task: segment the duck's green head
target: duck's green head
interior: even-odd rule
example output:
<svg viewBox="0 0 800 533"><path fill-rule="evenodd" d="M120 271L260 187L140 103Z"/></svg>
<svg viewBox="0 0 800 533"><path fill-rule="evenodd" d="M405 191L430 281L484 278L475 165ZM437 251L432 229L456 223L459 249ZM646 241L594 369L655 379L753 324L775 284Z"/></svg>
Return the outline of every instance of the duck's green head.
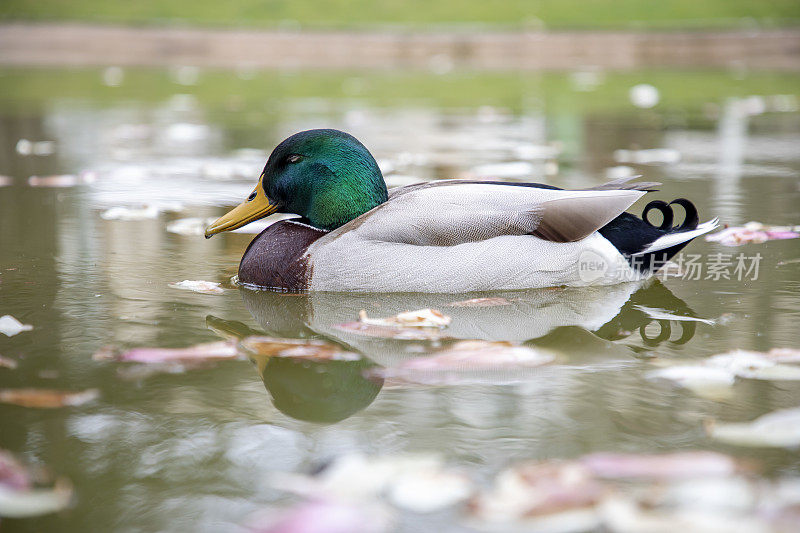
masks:
<svg viewBox="0 0 800 533"><path fill-rule="evenodd" d="M272 152L259 179L258 184L247 200L210 225L205 232L207 238L217 233L237 228L275 212L292 213L302 216L313 226L327 230L335 229L386 201L387 191L382 175L375 160L365 146L349 134L333 129L317 129L297 133L280 143Z"/></svg>

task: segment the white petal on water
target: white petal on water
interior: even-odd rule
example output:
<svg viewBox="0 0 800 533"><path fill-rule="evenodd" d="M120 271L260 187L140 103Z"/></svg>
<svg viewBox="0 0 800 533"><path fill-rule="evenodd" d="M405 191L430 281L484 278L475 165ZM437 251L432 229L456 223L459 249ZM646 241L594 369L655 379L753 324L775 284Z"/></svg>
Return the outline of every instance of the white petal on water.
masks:
<svg viewBox="0 0 800 533"><path fill-rule="evenodd" d="M707 430L712 438L728 443L745 446L766 447L778 447L795 448L800 446L800 407L775 411L762 416L750 422L744 423L730 423L712 422L707 425Z"/></svg>
<svg viewBox="0 0 800 533"><path fill-rule="evenodd" d="M33 329L32 325L22 323L11 315L3 315L0 319L0 332L10 337L25 331L29 331Z"/></svg>
<svg viewBox="0 0 800 533"><path fill-rule="evenodd" d="M437 511L451 506L464 500L472 494L473 488L471 480L463 474L440 470L421 471L402 474L392 482L389 492L389 498L393 504L417 513L425 513Z"/></svg>
<svg viewBox="0 0 800 533"><path fill-rule="evenodd" d="M735 373L730 370L723 368L710 367L699 365L676 365L646 373L646 377L652 379L664 379L672 381L682 386L689 388L717 385L732 385L735 381Z"/></svg>
<svg viewBox="0 0 800 533"><path fill-rule="evenodd" d="M698 322L710 325L714 325L715 321L710 319L706 319L695 317L673 314L664 309L648 307L640 305L635 305L633 308L643 312L653 319L659 320L682 321L689 321Z"/></svg>
<svg viewBox="0 0 800 533"><path fill-rule="evenodd" d="M189 218L183 218L172 221L166 225L166 229L168 232L182 235L195 235L200 236L204 235L205 228L212 223L216 219L213 217L206 218L194 217Z"/></svg>
<svg viewBox="0 0 800 533"><path fill-rule="evenodd" d="M0 516L12 518L25 518L49 514L62 510L68 506L72 497L72 487L67 481L59 480L52 489L40 489L16 490L0 486Z"/></svg>
<svg viewBox="0 0 800 533"><path fill-rule="evenodd" d="M152 204L138 207L118 206L108 209L99 215L105 220L113 220L132 221L154 219L164 212L178 212L183 210L184 206L178 202L170 202L168 203Z"/></svg>
<svg viewBox="0 0 800 533"><path fill-rule="evenodd" d="M222 288L220 283L200 280L183 280L183 281L171 284L169 284L169 287L177 289L186 290L206 294L218 295L224 293L224 289Z"/></svg>
<svg viewBox="0 0 800 533"><path fill-rule="evenodd" d="M12 359L1 356L0 357L0 368L17 369L18 365L17 361Z"/></svg>

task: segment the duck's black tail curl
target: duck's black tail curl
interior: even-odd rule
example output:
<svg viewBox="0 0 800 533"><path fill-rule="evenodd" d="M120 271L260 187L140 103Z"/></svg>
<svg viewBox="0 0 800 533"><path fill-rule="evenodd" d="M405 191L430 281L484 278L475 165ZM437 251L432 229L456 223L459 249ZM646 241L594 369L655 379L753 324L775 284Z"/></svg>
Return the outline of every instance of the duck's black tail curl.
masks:
<svg viewBox="0 0 800 533"><path fill-rule="evenodd" d="M650 225L668 233L678 232L697 229L699 222L699 218L697 209L692 202L684 198L678 198L669 203L659 200L655 200L648 203L644 208L641 216L643 221ZM674 212L672 208L673 204L683 207L685 214L683 223L679 226L672 226L674 219ZM648 218L648 213L654 209L658 209L662 214L663 220L659 226L655 226Z"/></svg>
<svg viewBox="0 0 800 533"><path fill-rule="evenodd" d="M628 213L622 214L600 230L601 234L613 244L627 259L632 268L640 272L655 272L662 267L694 238L715 228L716 220L700 224L698 211L692 202L684 198L678 198L669 203L659 200L649 202L643 209L641 219ZM681 206L685 213L682 223L674 226L675 216L673 205ZM662 216L661 222L657 225L648 218L652 210L658 210Z"/></svg>

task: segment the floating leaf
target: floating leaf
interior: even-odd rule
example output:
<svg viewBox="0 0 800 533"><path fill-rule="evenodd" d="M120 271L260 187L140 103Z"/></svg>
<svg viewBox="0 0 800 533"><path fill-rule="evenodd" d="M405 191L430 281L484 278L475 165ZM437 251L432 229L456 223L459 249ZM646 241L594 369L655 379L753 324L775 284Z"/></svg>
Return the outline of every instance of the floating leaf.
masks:
<svg viewBox="0 0 800 533"><path fill-rule="evenodd" d="M29 331L33 329L33 325L24 324L22 323L11 315L5 315L0 318L0 332L10 337L24 331Z"/></svg>
<svg viewBox="0 0 800 533"><path fill-rule="evenodd" d="M707 424L706 428L711 437L724 442L743 446L768 447L778 447L795 448L800 446L800 407L775 411L762 416L749 423L721 423L712 421Z"/></svg>
<svg viewBox="0 0 800 533"><path fill-rule="evenodd" d="M119 353L112 347L103 347L92 357L96 360L112 360L128 362L148 363L178 363L198 361L207 361L237 359L240 355L236 343L231 341L221 341L217 342L205 343L183 348L136 348Z"/></svg>
<svg viewBox="0 0 800 533"><path fill-rule="evenodd" d="M451 307L477 307L481 308L486 307L493 307L511 305L513 301L500 297L488 297L484 298L477 298L454 302L447 305Z"/></svg>
<svg viewBox="0 0 800 533"><path fill-rule="evenodd" d="M589 469L592 474L598 477L610 479L644 478L663 479L717 476L731 476L739 470L737 462L731 457L718 453L706 451L692 451L664 454L647 455L641 454L624 454L602 453L592 454L581 458L580 463Z"/></svg>
<svg viewBox="0 0 800 533"><path fill-rule="evenodd" d="M306 359L320 361L328 361L332 360L347 361L361 360L361 355L344 350L335 344L314 340L303 340L287 339L257 336L250 336L241 341L241 347L252 353L264 356Z"/></svg>
<svg viewBox="0 0 800 533"><path fill-rule="evenodd" d="M223 294L224 290L219 282L213 282L198 280L183 280L183 281L169 285L169 287L183 290L187 290L204 294L210 294L214 295Z"/></svg>
<svg viewBox="0 0 800 533"><path fill-rule="evenodd" d="M6 389L0 390L0 402L17 405L25 407L40 408L55 408L67 406L78 406L94 400L99 397L99 391L96 389L90 389L83 391L70 391L43 389L23 388L25 389Z"/></svg>

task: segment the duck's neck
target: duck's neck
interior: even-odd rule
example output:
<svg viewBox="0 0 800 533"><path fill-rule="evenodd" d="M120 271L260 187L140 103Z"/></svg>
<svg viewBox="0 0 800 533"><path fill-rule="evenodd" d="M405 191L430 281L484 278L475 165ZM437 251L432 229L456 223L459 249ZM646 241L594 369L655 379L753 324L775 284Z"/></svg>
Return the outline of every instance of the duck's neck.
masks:
<svg viewBox="0 0 800 533"><path fill-rule="evenodd" d="M384 180L374 160L330 169L331 175L320 184L307 199L307 208L303 214L313 226L325 230L333 230L347 223L381 204L387 200L388 194Z"/></svg>

